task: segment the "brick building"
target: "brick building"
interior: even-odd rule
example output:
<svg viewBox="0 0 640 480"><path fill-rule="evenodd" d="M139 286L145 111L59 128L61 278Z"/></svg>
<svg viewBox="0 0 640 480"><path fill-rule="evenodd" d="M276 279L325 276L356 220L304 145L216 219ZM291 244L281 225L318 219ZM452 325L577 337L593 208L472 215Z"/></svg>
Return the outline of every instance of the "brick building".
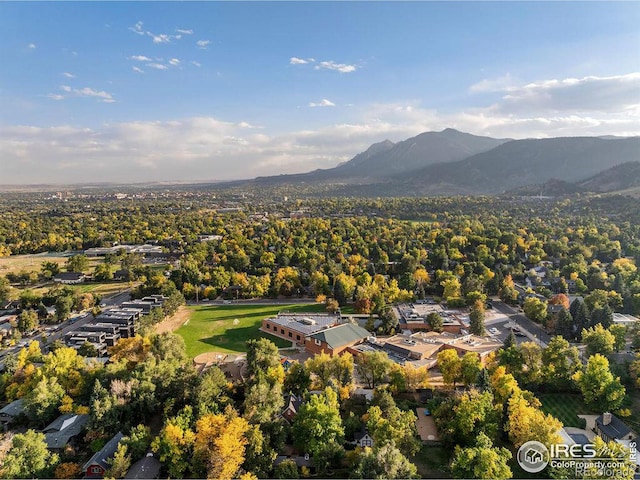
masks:
<svg viewBox="0 0 640 480"><path fill-rule="evenodd" d="M280 313L275 317L268 318L263 320L260 330L264 332L300 345L304 345L306 337L319 331L339 324L340 319L340 315L304 313L303 314L289 313Z"/></svg>
<svg viewBox="0 0 640 480"><path fill-rule="evenodd" d="M357 325L348 323L321 330L306 337L305 344L305 348L308 353L319 354L324 352L332 356L339 355L348 349L367 340L370 335L367 330Z"/></svg>

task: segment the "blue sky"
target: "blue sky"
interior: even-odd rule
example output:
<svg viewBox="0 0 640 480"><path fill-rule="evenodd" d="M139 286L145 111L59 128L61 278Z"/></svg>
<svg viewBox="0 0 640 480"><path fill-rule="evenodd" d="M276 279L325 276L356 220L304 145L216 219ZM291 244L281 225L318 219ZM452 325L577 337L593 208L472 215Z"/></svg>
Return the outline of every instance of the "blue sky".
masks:
<svg viewBox="0 0 640 480"><path fill-rule="evenodd" d="M515 138L587 135L639 135L640 123L640 3L480 2L137 2L1 2L0 17L0 184L82 182L100 180L118 182L233 179L330 167L387 138L396 142L425 131L450 127L480 135Z"/></svg>

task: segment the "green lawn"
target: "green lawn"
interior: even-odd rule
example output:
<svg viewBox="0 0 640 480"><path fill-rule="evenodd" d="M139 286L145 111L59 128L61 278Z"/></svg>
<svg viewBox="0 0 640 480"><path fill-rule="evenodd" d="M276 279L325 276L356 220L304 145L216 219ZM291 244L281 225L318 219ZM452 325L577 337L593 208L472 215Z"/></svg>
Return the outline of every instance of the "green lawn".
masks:
<svg viewBox="0 0 640 480"><path fill-rule="evenodd" d="M302 312L325 312L325 306L320 304L308 304L302 305L296 304L294 305L247 305L197 306L189 307L192 312L188 321L175 332L185 340L188 355L192 358L202 353L210 351L234 353L245 352L246 348L245 344L247 340L264 337L274 341L278 347L284 347L291 346L291 343L258 331L264 318L277 315L279 311ZM234 325L236 318L238 323Z"/></svg>
<svg viewBox="0 0 640 480"><path fill-rule="evenodd" d="M573 427L584 428L584 421L576 416L579 414L590 414L594 412L587 408L579 395L563 394L541 394L537 396L542 403L541 410L552 415L561 421L565 427Z"/></svg>
<svg viewBox="0 0 640 480"><path fill-rule="evenodd" d="M419 452L410 460L418 467L418 472L421 478L450 478L450 475L447 471L450 458L453 450L440 446L423 445Z"/></svg>

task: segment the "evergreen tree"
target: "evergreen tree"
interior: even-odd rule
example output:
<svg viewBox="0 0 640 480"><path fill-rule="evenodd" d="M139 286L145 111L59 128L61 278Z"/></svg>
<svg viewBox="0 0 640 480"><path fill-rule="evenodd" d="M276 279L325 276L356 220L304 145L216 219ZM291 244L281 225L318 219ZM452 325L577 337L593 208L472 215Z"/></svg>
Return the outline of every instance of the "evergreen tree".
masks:
<svg viewBox="0 0 640 480"><path fill-rule="evenodd" d="M588 327L590 323L590 314L588 308L584 302L580 301L576 309L576 313L571 315L574 321L574 327L578 341L581 337L582 330Z"/></svg>
<svg viewBox="0 0 640 480"><path fill-rule="evenodd" d="M555 333L559 335L568 340L572 340L575 337L573 328L574 324L570 311L564 308L559 312L555 328Z"/></svg>
<svg viewBox="0 0 640 480"><path fill-rule="evenodd" d="M591 314L591 319L590 324L592 327L596 325L601 324L605 328L609 328L613 323L613 312L611 308L608 304L605 304L601 306L596 306Z"/></svg>
<svg viewBox="0 0 640 480"><path fill-rule="evenodd" d="M504 344L504 348L516 347L516 338L514 333L512 329L508 336L505 340L503 346Z"/></svg>
<svg viewBox="0 0 640 480"><path fill-rule="evenodd" d="M472 306L470 312L470 332L475 335L481 336L485 334L484 320L485 314L484 304L480 300L476 300Z"/></svg>

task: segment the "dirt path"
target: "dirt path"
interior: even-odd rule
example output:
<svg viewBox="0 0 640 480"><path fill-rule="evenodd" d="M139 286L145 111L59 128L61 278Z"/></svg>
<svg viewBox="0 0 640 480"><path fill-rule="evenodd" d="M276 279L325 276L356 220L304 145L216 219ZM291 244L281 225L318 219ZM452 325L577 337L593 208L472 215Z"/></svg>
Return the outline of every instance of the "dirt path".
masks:
<svg viewBox="0 0 640 480"><path fill-rule="evenodd" d="M171 317L164 320L156 325L155 328L156 333L161 334L159 333L171 332L176 330L182 326L189 318L191 313L187 307L183 305L179 307L175 314Z"/></svg>

